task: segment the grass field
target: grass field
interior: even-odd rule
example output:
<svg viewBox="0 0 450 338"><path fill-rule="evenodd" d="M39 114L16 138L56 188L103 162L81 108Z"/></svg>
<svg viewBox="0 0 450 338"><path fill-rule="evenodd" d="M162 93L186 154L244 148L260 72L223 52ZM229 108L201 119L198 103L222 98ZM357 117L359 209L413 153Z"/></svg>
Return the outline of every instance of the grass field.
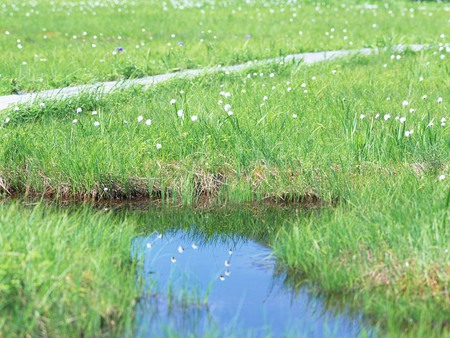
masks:
<svg viewBox="0 0 450 338"><path fill-rule="evenodd" d="M307 1L296 2L278 1L263 2L234 0L225 2L219 1L172 1L165 3L157 1L104 1L96 3L77 1L33 1L19 3L8 0L2 2L0 9L0 45L2 49L2 61L0 65L0 94L11 94L115 79L132 78L184 69L231 64L301 52L388 46L401 43L444 43L449 17L444 4L391 1L384 3L365 4L357 1L329 1L319 4Z"/></svg>
<svg viewBox="0 0 450 338"><path fill-rule="evenodd" d="M236 1L221 5L162 9L162 5L146 7L138 2L112 2L92 10L79 3L39 3L34 6L6 3L0 9L0 33L0 44L9 46L2 57L0 92L5 93L165 72L172 69L227 64L309 50L348 48L349 38L355 47L382 45L389 47L377 56L355 56L308 66L301 63L258 64L241 73L216 72L191 79L175 79L144 90L138 87L121 90L107 96L88 94L61 101L39 101L0 112L0 195L41 196L59 201L109 201L113 199L149 198L172 207L167 211L108 213L87 208L79 210L26 206L6 201L0 208L0 336L101 336L113 336L132 330L132 310L139 289L135 284L135 265L130 263L130 240L160 224L170 227L194 223L186 211L209 215L205 208L253 201L280 202L299 209L296 215L264 221L264 208L247 228L237 215L226 231L263 239L272 245L281 264L319 292L344 298L349 306L379 326L386 336L449 336L450 214L449 54L444 33L450 16L445 4L392 2L374 8L354 2L318 5L303 3L294 10L278 1L263 7ZM433 43L431 49L416 53L390 51L389 44L401 42ZM200 16L204 25L183 33L184 23ZM42 15L54 6L55 20L44 20ZM198 221L200 231L208 233L207 221ZM31 29L45 24L46 33ZM20 25L16 19L20 14L26 18ZM117 45L125 50L111 55ZM91 46L94 33L99 42ZM105 27L96 18L105 17ZM130 66L131 74L120 72ZM23 48L15 46L19 37ZM300 212L311 207L314 212Z"/></svg>

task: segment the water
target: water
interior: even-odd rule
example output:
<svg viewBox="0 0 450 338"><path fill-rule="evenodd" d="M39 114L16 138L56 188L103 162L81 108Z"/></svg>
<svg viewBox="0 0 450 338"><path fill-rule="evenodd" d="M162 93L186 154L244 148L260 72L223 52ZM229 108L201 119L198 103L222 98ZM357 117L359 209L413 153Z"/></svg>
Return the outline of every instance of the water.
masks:
<svg viewBox="0 0 450 338"><path fill-rule="evenodd" d="M147 291L141 299L136 308L136 337L187 336L287 337L347 337L374 336L373 330L365 324L360 316L351 315L346 311L338 313L327 309L326 303L320 298L309 293L305 287L295 291L286 282L287 275L277 272L276 263L270 248L250 240L220 236L208 240L199 238L183 231L179 231L169 234L135 238L132 247L132 255L144 261L138 277Z"/></svg>

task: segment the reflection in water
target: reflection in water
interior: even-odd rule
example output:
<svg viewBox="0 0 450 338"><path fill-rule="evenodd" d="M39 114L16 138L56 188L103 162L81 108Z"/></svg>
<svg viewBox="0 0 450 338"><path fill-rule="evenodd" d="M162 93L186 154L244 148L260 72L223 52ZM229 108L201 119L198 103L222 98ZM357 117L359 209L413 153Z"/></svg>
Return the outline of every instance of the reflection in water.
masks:
<svg viewBox="0 0 450 338"><path fill-rule="evenodd" d="M173 336L207 336L283 337L287 336L302 337L344 337L373 336L371 329L365 326L361 318L346 313L336 314L326 308L320 299L308 293L305 287L295 291L286 287L286 276L281 276L276 272L275 261L271 256L270 249L252 241L226 237L219 237L212 241L202 240L182 231L169 234L135 238L132 247L132 255L144 262L138 276L147 292L136 307L136 337Z"/></svg>

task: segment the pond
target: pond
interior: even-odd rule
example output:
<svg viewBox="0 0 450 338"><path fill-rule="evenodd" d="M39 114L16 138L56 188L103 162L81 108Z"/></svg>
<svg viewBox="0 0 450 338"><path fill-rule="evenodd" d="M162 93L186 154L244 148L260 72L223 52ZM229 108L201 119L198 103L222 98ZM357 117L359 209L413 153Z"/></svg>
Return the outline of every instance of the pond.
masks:
<svg viewBox="0 0 450 338"><path fill-rule="evenodd" d="M156 232L148 236L136 237L132 244L132 256L142 262L137 278L145 291L137 305L135 312L136 320L135 337L211 336L262 337L346 337L375 336L375 330L364 321L361 315L351 313L346 308L338 310L330 307L324 299L308 291L308 287L295 288L290 281L291 276L279 268L270 248L263 242L236 235L223 233L208 237L189 229L176 230L160 234Z"/></svg>

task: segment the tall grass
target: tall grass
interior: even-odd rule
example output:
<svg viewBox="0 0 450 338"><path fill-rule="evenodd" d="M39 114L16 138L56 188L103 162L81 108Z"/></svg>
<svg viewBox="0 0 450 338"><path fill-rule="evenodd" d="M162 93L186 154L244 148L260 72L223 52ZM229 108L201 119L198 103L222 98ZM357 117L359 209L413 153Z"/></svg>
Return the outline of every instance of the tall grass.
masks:
<svg viewBox="0 0 450 338"><path fill-rule="evenodd" d="M0 206L0 313L0 335L7 337L39 336L44 337L67 336L116 336L132 325L135 298L138 294L138 289L134 278L135 266L130 259L130 243L134 233L133 224L125 220L119 220L107 214L96 213L88 209L83 209L68 211L52 207L36 206L25 207L18 203L7 203Z"/></svg>
<svg viewBox="0 0 450 338"><path fill-rule="evenodd" d="M326 211L312 219L299 219L293 227L282 230L275 245L275 253L282 263L301 274L306 282L313 284L328 294L346 294L352 297L353 307L359 309L374 322L379 323L390 336L439 336L448 334L449 302L449 267L450 255L448 245L450 230L445 224L448 219L447 207L444 200L449 190L437 182L418 179L412 175L401 171L393 175L380 175L378 185L369 185L357 179L348 204L338 206L334 211Z"/></svg>
<svg viewBox="0 0 450 338"><path fill-rule="evenodd" d="M11 119L1 128L0 165L1 188L10 192L47 194L54 197L101 198L122 198L142 196L162 197L189 204L210 196L220 200L241 201L266 198L283 199L297 198L306 203L323 202L328 205L337 199L346 198L350 179L358 174L371 181L374 171L396 172L400 167L419 176L446 174L449 156L446 88L448 81L445 68L448 61L440 59L430 51L416 56L405 54L400 61L391 61L389 52L373 59L358 57L347 60L308 67L300 64L261 66L245 73L205 75L192 80L178 79L143 92L136 88L99 98L86 96L60 102L48 101L43 109L37 104L6 112L4 116ZM232 114L224 109L229 103Z"/></svg>

